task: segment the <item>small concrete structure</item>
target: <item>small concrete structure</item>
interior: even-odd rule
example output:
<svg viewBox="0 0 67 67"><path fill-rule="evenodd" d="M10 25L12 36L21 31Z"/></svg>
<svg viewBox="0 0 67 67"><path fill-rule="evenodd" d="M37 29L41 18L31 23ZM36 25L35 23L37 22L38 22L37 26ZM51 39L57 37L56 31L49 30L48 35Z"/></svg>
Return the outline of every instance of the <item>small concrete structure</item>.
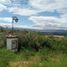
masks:
<svg viewBox="0 0 67 67"><path fill-rule="evenodd" d="M16 35L10 35L12 34L6 36L6 41L7 49L11 50L15 52L18 51L18 39Z"/></svg>

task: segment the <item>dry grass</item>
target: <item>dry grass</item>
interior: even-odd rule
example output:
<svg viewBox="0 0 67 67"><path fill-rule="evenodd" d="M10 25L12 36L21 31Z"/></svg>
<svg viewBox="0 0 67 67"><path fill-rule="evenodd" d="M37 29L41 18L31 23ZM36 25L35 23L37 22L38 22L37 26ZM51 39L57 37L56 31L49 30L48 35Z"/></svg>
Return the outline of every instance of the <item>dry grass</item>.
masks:
<svg viewBox="0 0 67 67"><path fill-rule="evenodd" d="M9 67L32 67L32 65L35 65L39 63L40 62L40 58L37 56L33 57L31 57L30 60L26 61L21 61L11 62L9 63ZM41 64L40 63L40 65L41 65Z"/></svg>
<svg viewBox="0 0 67 67"><path fill-rule="evenodd" d="M10 62L10 63L9 67L27 67L33 65L31 64L36 64L32 61L18 61L16 62Z"/></svg>

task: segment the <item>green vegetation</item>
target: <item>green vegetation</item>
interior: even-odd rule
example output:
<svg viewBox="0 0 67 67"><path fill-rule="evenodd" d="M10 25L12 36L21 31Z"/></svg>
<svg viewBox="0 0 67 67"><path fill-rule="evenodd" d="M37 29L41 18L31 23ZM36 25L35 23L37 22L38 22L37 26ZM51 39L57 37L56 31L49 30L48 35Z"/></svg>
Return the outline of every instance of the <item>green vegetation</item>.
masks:
<svg viewBox="0 0 67 67"><path fill-rule="evenodd" d="M6 44L5 46L6 42L5 44L6 36L5 38L6 34L5 32L1 32L0 35L0 67L67 67L67 36L63 37L55 37L52 35L44 35L38 32L34 32L28 31L22 30L24 31L15 31L15 34L17 34L19 39L19 52L15 53L13 53L13 52L6 49Z"/></svg>

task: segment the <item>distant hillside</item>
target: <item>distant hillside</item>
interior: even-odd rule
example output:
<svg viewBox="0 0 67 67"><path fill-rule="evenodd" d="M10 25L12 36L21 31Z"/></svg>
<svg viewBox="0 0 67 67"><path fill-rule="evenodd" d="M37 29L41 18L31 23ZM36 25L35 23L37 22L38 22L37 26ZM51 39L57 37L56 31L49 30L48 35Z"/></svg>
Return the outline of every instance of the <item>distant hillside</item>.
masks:
<svg viewBox="0 0 67 67"><path fill-rule="evenodd" d="M53 30L55 29L51 30L43 30L33 29L21 28L14 27L14 30L26 30L31 31L40 32L41 34L45 34L49 35L47 34L56 35L62 35L67 36L67 30ZM0 30L2 31L6 30L10 30L12 28L6 27L4 27L0 26Z"/></svg>
<svg viewBox="0 0 67 67"><path fill-rule="evenodd" d="M62 35L67 36L67 30L44 30L43 33L48 34L58 35Z"/></svg>

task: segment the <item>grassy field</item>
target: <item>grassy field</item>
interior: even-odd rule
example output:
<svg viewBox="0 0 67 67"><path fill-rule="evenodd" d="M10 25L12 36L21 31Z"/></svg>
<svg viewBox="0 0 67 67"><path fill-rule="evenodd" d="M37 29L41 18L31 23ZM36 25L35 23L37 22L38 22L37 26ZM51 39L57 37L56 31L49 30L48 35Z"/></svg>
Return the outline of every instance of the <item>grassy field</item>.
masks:
<svg viewBox="0 0 67 67"><path fill-rule="evenodd" d="M19 40L19 43L17 44L21 45L19 47L19 52L14 53L14 52L11 51L6 49L6 45L5 41L6 37L5 38L5 33L3 32L0 33L0 67L67 67L67 36L63 37L54 37L53 35L49 36L49 35L47 36L39 33L24 31L18 31L20 32L16 32L18 36Z"/></svg>
<svg viewBox="0 0 67 67"><path fill-rule="evenodd" d="M60 52L56 51L51 51L48 49L42 49L37 52L36 51L24 50L23 51L18 53L14 53L5 49L0 49L0 67L67 67L67 54L65 52L61 52L60 50Z"/></svg>

